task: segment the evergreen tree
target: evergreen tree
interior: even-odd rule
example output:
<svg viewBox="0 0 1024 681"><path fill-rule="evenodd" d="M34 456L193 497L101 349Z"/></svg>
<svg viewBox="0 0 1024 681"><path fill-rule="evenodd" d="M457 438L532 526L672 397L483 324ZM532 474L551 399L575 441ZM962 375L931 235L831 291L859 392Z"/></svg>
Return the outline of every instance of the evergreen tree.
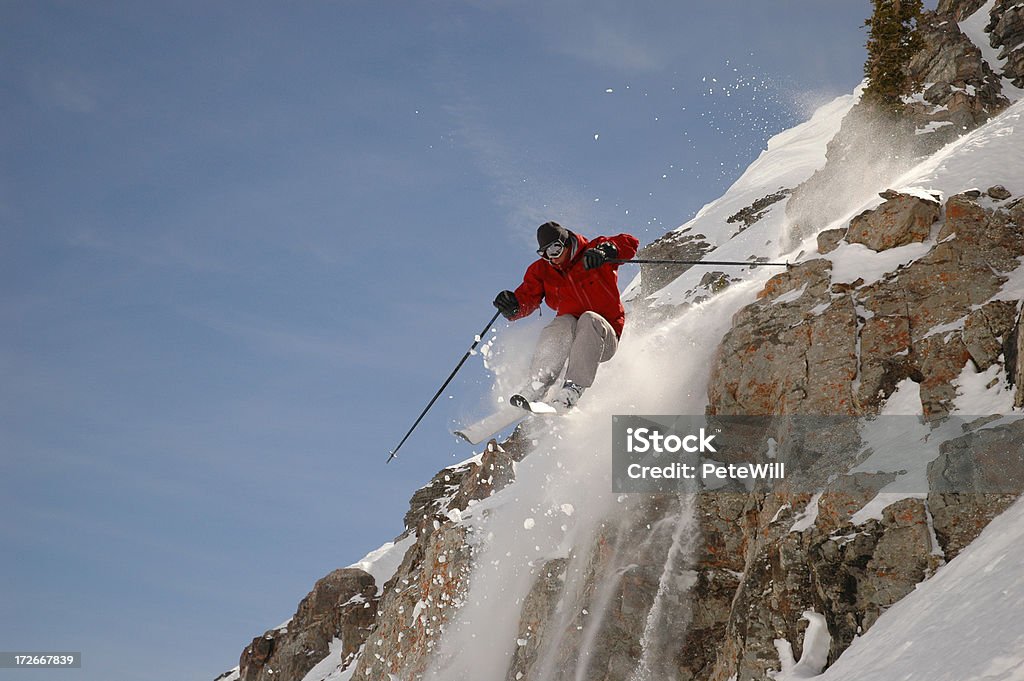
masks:
<svg viewBox="0 0 1024 681"><path fill-rule="evenodd" d="M902 97L911 94L916 86L909 74L908 66L911 59L921 47L922 41L918 31L918 23L923 7L923 0L873 0L874 12L864 24L868 27L867 58L864 68L868 83L863 95L864 101L888 113L897 114L903 109Z"/></svg>

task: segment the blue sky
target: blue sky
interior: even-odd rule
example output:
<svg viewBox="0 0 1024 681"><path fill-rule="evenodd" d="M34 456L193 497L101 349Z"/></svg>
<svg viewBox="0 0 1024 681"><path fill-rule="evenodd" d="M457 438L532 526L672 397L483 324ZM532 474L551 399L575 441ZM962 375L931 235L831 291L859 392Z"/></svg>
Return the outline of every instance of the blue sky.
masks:
<svg viewBox="0 0 1024 681"><path fill-rule="evenodd" d="M32 679L209 679L232 666L250 639L287 618L316 579L398 535L408 499L434 472L473 453L448 434L454 422L480 410L491 379L474 358L391 464L383 461L491 314L494 293L515 286L533 254L535 225L552 218L586 235L630 231L648 244L720 194L775 133L807 117L813 105L852 89L860 81L867 0L647 2L477 0L391 3L353 1L304 3L6 2L0 4L0 146L0 540L1 650L82 650L86 668ZM25 676L1 669L0 680Z"/></svg>

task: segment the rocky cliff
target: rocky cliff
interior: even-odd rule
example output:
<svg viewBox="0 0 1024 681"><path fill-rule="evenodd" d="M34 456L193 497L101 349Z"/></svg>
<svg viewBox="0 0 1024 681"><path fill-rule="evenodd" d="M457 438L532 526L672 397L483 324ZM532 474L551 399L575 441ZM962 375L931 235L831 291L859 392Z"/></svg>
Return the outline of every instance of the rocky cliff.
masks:
<svg viewBox="0 0 1024 681"><path fill-rule="evenodd" d="M553 425L529 422L465 463L445 469L412 497L403 535L389 548L396 568L375 578L367 566L339 569L318 582L287 624L255 637L227 678L260 681L463 679L519 680L784 679L798 659L809 674L833 663L891 607L963 550L1018 494L1024 466L1003 466L994 482L985 462L1023 434L1020 422L948 421L950 415L1008 414L1024 405L1021 257L1024 253L1024 148L1018 87L1024 85L1024 11L1018 3L945 0L922 23L927 46L909 67L923 83L902 120L879 128L852 98L839 101L799 128L780 135L730 192L681 229L646 247L645 257L746 259L769 244L780 257L794 248L798 264L783 271L649 268L631 287L637 328L630 330L633 349L610 364L580 410ZM612 494L607 469L608 416L618 413L704 413L716 419L740 414L847 417L829 429L800 434L786 421L775 434L781 459L801 457L793 442L827 434L838 448L811 461L808 481L766 489L736 487L696 494ZM864 426L903 413L936 449L918 468L876 464L880 453L865 445Z"/></svg>

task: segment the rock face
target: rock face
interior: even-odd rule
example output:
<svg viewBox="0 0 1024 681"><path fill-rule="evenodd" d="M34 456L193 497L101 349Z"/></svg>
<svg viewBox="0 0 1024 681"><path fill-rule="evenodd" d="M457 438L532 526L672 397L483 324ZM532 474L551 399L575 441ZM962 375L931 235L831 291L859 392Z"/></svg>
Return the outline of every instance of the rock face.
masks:
<svg viewBox="0 0 1024 681"><path fill-rule="evenodd" d="M390 674L400 674L407 679L423 672L440 637L450 612L459 606L472 563L472 552L464 528L446 522L432 531L419 535L416 542L406 554L394 578L386 584L380 600L376 625L366 644L355 671L355 678L388 679Z"/></svg>
<svg viewBox="0 0 1024 681"><path fill-rule="evenodd" d="M780 413L871 414L905 377L919 382L926 415L948 413L955 392L951 384L969 359L982 371L996 362L1017 326L1016 302L991 300L1006 279L1001 273L1015 270L1018 256L1024 255L1024 203L1001 209L986 208L964 194L952 197L945 205L945 221L937 235L937 244L928 254L894 274L871 283L833 283L829 259L812 260L770 279L757 303L741 311L722 344L708 389L714 413L749 414ZM847 241L880 248L897 246L922 238L940 213L938 203L890 193L880 208L855 218L845 236Z"/></svg>
<svg viewBox="0 0 1024 681"><path fill-rule="evenodd" d="M854 219L846 231L823 238L830 251L856 243L883 250L927 238L936 219L942 219L929 252L878 281L833 282L831 260L812 260L769 280L758 301L738 312L721 346L708 388L713 414L785 413L871 415L907 377L919 384L923 411L934 418L949 412L955 397L954 381L968 362L980 371L1000 363L1008 376L1019 371L1014 354L1006 351L1019 343L1018 301L992 299L1024 253L1024 202L985 207L978 193L955 195L943 205L886 191L883 205ZM881 518L855 524L850 519L888 481L841 475L815 498L795 494L747 498L740 517L741 537L727 540L736 515L702 514L705 556L732 555L738 543L744 550L744 564L723 571L705 558L698 565L701 583L725 583L733 573L742 574L725 607L711 609L720 618L707 623L700 640L724 640L712 661L702 646L696 651L712 669L704 679L766 679L779 662L774 639L800 641L804 609L824 614L832 637L831 662L882 613L946 560L953 557L1017 496L990 490L1019 489L1024 467L985 466L985 442L1021 436L996 429L972 433L946 444L930 475L932 491L925 500L907 499L885 508ZM816 512L815 524L793 531L797 508ZM977 494L948 493L955 470L959 489L979 489Z"/></svg>
<svg viewBox="0 0 1024 681"><path fill-rule="evenodd" d="M300 602L297 612L284 628L272 630L257 638L243 651L240 663L240 673L242 681L266 681L270 679L301 679L310 669L327 656L330 644L335 638L342 641L340 660L351 662L364 642L375 619L377 587L372 576L359 569L338 569L318 581L311 592Z"/></svg>
<svg viewBox="0 0 1024 681"><path fill-rule="evenodd" d="M928 466L929 489L928 504L933 516L933 525L938 539L945 548L948 557L953 557L969 544L992 519L1008 507L1017 497L1010 491L1020 489L1024 479L1024 454L1018 446L1024 436L1024 428L1020 422L1001 425L995 424L966 433L961 437L942 445L940 456ZM1016 452L1016 456L1009 459L1001 454L1009 449ZM969 491L961 494L950 493L953 489Z"/></svg>
<svg viewBox="0 0 1024 681"><path fill-rule="evenodd" d="M990 45L999 49L998 58L1006 61L1002 75L1007 78L1017 87L1024 87L1024 9L1019 2L1011 0L997 0L992 10L986 31L991 35Z"/></svg>
<svg viewBox="0 0 1024 681"><path fill-rule="evenodd" d="M837 300L816 316L808 312L824 300L831 302L830 262L820 259L771 278L758 303L743 309L734 319L733 329L727 334L719 351L709 387L711 414L734 414L857 413L851 384L857 373L856 337L857 317L852 299Z"/></svg>
<svg viewBox="0 0 1024 681"><path fill-rule="evenodd" d="M805 623L801 614L808 609L825 615L832 638L831 662L887 608L912 590L939 562L931 553L931 541L924 504L917 500L905 500L887 508L881 520L872 520L860 526L819 524L803 532L791 532L794 519L789 500L769 496L759 502L749 498L742 520L742 534L747 539L738 583L724 611L714 610L719 617L725 612L725 621L712 621L705 636L719 643L707 675L698 677L725 681L729 679L770 679L769 673L778 670L779 656L775 643L778 638L791 642L798 657Z"/></svg>
<svg viewBox="0 0 1024 681"><path fill-rule="evenodd" d="M909 71L921 86L921 93L908 100L906 115L913 125L919 153L929 153L986 121L1010 104L1002 92L1002 85L998 76L983 58L980 50L964 35L948 14L926 13L921 23L921 31L925 46L909 64Z"/></svg>
<svg viewBox="0 0 1024 681"><path fill-rule="evenodd" d="M929 200L895 192L885 192L881 196L888 200L880 208L867 211L855 217L851 222L846 235L847 241L864 245L873 250L878 251L924 241L930 235L931 226L940 218L940 208L938 200Z"/></svg>
<svg viewBox="0 0 1024 681"><path fill-rule="evenodd" d="M986 0L940 0L936 9L937 14L950 16L957 22L962 21L986 4Z"/></svg>

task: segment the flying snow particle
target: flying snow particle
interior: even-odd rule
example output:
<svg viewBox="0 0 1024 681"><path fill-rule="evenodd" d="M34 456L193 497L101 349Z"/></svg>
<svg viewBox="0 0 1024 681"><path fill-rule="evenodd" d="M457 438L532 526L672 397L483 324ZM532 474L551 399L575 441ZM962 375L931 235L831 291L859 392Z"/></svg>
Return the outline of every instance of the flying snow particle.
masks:
<svg viewBox="0 0 1024 681"><path fill-rule="evenodd" d="M523 523L524 529L531 530L535 525L535 520L532 518L526 518Z"/></svg>
<svg viewBox="0 0 1024 681"><path fill-rule="evenodd" d="M594 139L595 141L599 139L599 134L597 133L594 134Z"/></svg>
<svg viewBox="0 0 1024 681"><path fill-rule="evenodd" d="M610 94L614 92L615 91L611 88L607 88L604 92Z"/></svg>
<svg viewBox="0 0 1024 681"><path fill-rule="evenodd" d="M564 514L568 516L572 516L575 510L572 504L567 503L561 505L560 509Z"/></svg>

